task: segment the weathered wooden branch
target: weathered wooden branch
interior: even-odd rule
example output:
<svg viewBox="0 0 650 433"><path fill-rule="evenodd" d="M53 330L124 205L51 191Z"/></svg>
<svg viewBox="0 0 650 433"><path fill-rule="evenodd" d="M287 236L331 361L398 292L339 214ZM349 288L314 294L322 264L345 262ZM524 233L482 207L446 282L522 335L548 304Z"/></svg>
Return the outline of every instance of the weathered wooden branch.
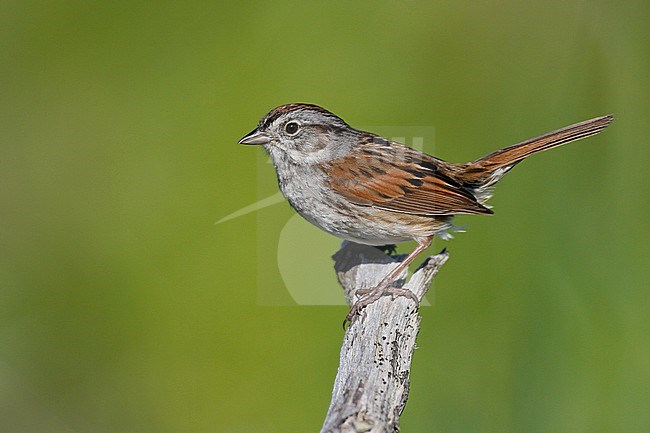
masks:
<svg viewBox="0 0 650 433"><path fill-rule="evenodd" d="M399 431L399 419L408 398L410 367L420 321L418 309L413 300L401 296L393 299L389 296L385 296L365 308L362 314L346 330L340 356L340 364L334 384L331 403L321 433L339 432L344 433L391 433ZM335 269L349 305L355 300L356 289L373 287L405 257L390 257L376 248L356 244L346 241L338 252L334 255ZM448 258L448 253L444 252L428 258L403 287L410 289L421 301L435 275Z"/></svg>

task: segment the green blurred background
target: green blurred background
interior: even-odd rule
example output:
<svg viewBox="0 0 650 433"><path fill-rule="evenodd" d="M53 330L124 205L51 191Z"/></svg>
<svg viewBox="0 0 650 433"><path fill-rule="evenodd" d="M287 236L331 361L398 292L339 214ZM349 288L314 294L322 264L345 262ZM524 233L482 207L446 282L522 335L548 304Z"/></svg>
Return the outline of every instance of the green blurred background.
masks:
<svg viewBox="0 0 650 433"><path fill-rule="evenodd" d="M279 104L300 101L322 104L353 125L435 126L435 144L426 142L424 149L450 161L467 161L500 147L594 116L614 112L617 121L600 136L536 157L516 168L500 185L493 200L496 216L459 218L469 231L444 244L453 255L436 282L434 307L426 307L413 367L411 396L402 419L403 432L650 432L650 301L649 296L650 214L650 3L646 1L338 2L333 3L2 1L0 7L0 432L109 432L290 432L319 430L327 408L342 335L343 306L264 305L260 293L284 290L276 252L271 246L293 214L285 202L215 226L220 218L277 191L272 166L259 163L263 150L235 145L266 111ZM297 242L294 251L328 267L338 241L323 249ZM312 290L337 289L332 278L314 282Z"/></svg>

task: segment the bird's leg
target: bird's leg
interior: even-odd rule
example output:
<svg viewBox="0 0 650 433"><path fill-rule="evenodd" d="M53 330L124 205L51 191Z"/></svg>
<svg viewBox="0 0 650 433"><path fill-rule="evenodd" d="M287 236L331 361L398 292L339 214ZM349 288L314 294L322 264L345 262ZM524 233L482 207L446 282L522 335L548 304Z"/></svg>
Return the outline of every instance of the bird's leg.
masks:
<svg viewBox="0 0 650 433"><path fill-rule="evenodd" d="M399 296L404 296L413 299L417 304L419 301L412 291L403 288L393 287L393 284L402 273L419 254L431 245L434 236L429 237L416 239L418 246L394 269L382 279L376 287L369 289L361 289L357 290L359 298L350 310L346 317L346 322L351 322L354 317L359 314L363 308L379 299L383 296L390 295L394 297Z"/></svg>

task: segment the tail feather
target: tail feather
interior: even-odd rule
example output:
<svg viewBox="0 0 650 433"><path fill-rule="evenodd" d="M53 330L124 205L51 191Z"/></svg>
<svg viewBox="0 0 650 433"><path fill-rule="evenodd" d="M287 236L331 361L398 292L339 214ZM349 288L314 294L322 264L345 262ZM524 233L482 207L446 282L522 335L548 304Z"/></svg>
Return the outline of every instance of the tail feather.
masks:
<svg viewBox="0 0 650 433"><path fill-rule="evenodd" d="M491 195L494 184L500 180L512 167L524 159L533 154L600 133L604 129L613 121L613 115L606 115L571 125L555 131L510 146L496 151L465 165L463 169L463 177L469 187L473 189L480 203L484 203Z"/></svg>
<svg viewBox="0 0 650 433"><path fill-rule="evenodd" d="M495 169L507 166L520 161L533 154L539 152L577 140L591 136L599 133L611 123L613 119L613 115L606 115L578 123L522 142L499 150L485 156L475 161L473 164L479 164L485 169Z"/></svg>

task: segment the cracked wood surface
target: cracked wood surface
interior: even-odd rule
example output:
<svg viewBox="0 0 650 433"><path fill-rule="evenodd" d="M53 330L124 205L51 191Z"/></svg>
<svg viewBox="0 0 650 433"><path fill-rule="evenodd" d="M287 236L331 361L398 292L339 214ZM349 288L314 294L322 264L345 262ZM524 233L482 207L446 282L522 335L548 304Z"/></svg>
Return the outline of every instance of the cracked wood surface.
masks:
<svg viewBox="0 0 650 433"><path fill-rule="evenodd" d="M399 431L399 419L408 399L411 361L420 322L418 307L413 300L401 296L393 299L389 296L384 296L364 309L362 314L346 330L340 356L340 364L334 384L331 403L321 433L342 432L390 433ZM354 300L356 289L373 287L406 256L390 257L376 248L352 243L346 241L334 256L336 272L349 304ZM427 259L403 287L412 291L421 301L438 271L448 258L448 253L444 251Z"/></svg>

